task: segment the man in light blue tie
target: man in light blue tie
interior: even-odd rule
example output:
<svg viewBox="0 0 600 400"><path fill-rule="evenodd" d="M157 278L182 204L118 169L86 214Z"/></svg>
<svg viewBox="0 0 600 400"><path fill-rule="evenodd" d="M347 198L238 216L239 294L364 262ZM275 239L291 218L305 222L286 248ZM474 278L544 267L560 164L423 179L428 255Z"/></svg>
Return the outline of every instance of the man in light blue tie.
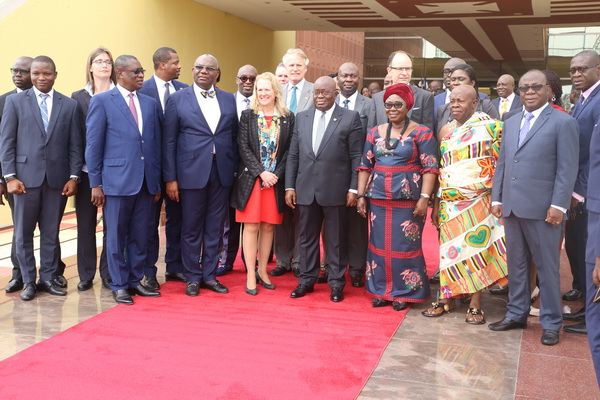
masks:
<svg viewBox="0 0 600 400"><path fill-rule="evenodd" d="M22 300L32 300L38 291L44 291L54 295L63 296L67 294L54 283L59 262L58 239L59 228L67 198L76 194L83 161L83 152L81 136L81 125L76 101L57 92L53 88L57 73L53 60L45 56L38 56L33 60L30 71L33 88L24 91L7 98L0 129L0 162L9 193L14 194L14 208L13 213L17 256L23 278L24 286L20 296ZM36 262L33 249L33 239L36 223L40 229L40 279L36 286Z"/></svg>

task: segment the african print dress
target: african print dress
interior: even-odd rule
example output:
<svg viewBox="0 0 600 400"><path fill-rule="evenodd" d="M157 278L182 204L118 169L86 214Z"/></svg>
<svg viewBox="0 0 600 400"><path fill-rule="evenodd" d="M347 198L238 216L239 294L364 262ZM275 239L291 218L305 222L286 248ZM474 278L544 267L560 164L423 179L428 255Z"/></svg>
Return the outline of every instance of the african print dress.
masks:
<svg viewBox="0 0 600 400"><path fill-rule="evenodd" d="M441 299L472 294L485 288L507 276L506 251L503 222L490 213L492 183L501 140L502 123L481 112L476 112L467 122L442 138L440 149L440 188L438 194L440 198L439 220L440 226L440 287ZM456 126L454 121L452 127Z"/></svg>
<svg viewBox="0 0 600 400"><path fill-rule="evenodd" d="M437 143L430 129L421 124L403 140L392 139L389 144L398 144L396 148L390 150L386 146L384 137L379 137L377 126L369 132L366 139L362 161L359 169L371 172L364 195L369 198L369 242L366 271L366 289L377 297L392 301L425 302L430 298L430 291L422 249L421 241L424 219L412 215L420 194L423 173L438 173Z"/></svg>

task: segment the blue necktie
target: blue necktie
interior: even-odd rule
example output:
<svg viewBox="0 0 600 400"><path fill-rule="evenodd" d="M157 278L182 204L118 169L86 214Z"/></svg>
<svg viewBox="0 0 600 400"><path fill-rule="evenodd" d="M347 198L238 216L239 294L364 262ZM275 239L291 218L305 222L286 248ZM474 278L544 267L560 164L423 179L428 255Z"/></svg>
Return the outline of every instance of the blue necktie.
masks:
<svg viewBox="0 0 600 400"><path fill-rule="evenodd" d="M349 99L345 99L343 102L343 107L347 109L349 108L348 105L350 101Z"/></svg>
<svg viewBox="0 0 600 400"><path fill-rule="evenodd" d="M47 132L47 130L49 123L49 115L47 106L46 101L49 96L48 94L40 93L40 95L39 95L42 100L40 104L41 115L45 132Z"/></svg>
<svg viewBox="0 0 600 400"><path fill-rule="evenodd" d="M530 129L530 122L533 117L533 114L526 111L524 115L525 121L522 126L519 133L519 141L518 146L520 147L523 143Z"/></svg>
<svg viewBox="0 0 600 400"><path fill-rule="evenodd" d="M297 101L296 94L297 86L292 86L292 94L291 96L289 110L293 113L295 114L296 113L297 105Z"/></svg>

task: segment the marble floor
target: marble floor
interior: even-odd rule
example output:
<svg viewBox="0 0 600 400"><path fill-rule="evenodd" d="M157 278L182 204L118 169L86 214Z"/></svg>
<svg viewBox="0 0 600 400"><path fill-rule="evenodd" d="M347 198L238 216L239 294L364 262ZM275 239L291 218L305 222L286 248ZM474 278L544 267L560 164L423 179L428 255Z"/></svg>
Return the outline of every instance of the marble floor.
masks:
<svg viewBox="0 0 600 400"><path fill-rule="evenodd" d="M537 318L531 317L527 329L507 332L492 332L485 326L473 326L465 323L466 305L458 303L456 310L439 318L426 318L420 315L427 304L413 306L385 350L375 370L360 394L358 399L531 399L600 399L586 336L561 333L561 342L556 346L548 347L540 344L541 330ZM31 302L20 301L18 293L7 294L3 289L10 278L11 264L9 260L12 231L7 229L0 231L0 361L28 347L115 306L110 291L102 287L98 276L91 291L78 292L76 287L79 280L77 275L74 214L65 215L60 236L63 261L67 264L65 275L69 283L67 296L59 297L41 294ZM488 323L499 320L505 312L506 296L493 296L486 292L481 301ZM563 292L570 290L570 274L564 253L561 268ZM576 311L581 307L581 302L564 302ZM164 276L164 263L159 263L159 282ZM163 260L164 247L159 258Z"/></svg>

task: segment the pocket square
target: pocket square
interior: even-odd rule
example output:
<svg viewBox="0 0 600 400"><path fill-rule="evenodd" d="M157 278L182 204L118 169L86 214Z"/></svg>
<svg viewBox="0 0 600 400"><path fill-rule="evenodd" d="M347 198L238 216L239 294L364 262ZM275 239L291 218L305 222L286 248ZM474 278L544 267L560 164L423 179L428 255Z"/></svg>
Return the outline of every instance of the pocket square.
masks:
<svg viewBox="0 0 600 400"><path fill-rule="evenodd" d="M413 107L412 109L413 111L416 110L420 109L420 107Z"/></svg>

